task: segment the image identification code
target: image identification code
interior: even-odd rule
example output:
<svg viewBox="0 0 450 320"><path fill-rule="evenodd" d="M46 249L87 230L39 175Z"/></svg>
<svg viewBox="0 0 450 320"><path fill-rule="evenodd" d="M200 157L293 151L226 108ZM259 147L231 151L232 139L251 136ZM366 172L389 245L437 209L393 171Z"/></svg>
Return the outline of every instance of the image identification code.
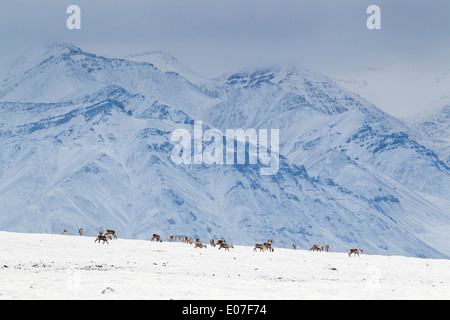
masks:
<svg viewBox="0 0 450 320"><path fill-rule="evenodd" d="M242 315L246 314L248 315L255 314L253 315L260 314L266 314L266 306L264 305L251 305L241 304L239 305L227 305L226 312L226 314L231 315Z"/></svg>
<svg viewBox="0 0 450 320"><path fill-rule="evenodd" d="M206 315L212 318L213 317L218 314L235 315L265 315L267 312L266 305L249 304L227 304L225 308L219 308L216 306L197 306L190 304L187 306L183 307L182 312L183 315Z"/></svg>

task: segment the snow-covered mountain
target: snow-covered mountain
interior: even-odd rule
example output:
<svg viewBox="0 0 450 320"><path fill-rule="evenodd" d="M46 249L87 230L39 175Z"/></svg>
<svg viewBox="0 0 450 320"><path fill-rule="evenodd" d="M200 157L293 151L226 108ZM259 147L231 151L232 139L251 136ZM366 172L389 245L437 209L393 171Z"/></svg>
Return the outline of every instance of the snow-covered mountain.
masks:
<svg viewBox="0 0 450 320"><path fill-rule="evenodd" d="M409 127L321 74L295 68L281 68L228 74L216 79L204 79L170 56L155 52L124 58L104 58L72 46L57 46L49 49L38 58L16 60L0 81L0 202L0 229L6 231L59 233L62 228L73 230L84 227L88 235L96 234L99 227L114 228L121 237L147 239L154 233L231 239L233 243L247 245L273 238L279 246L290 246L294 241L304 246L319 242L328 243L338 250L346 251L350 247L363 247L365 252L426 257L449 257L450 251L448 229L450 225L449 207L445 200L450 190L449 167L433 150L419 143L407 133ZM239 128L280 129L280 161L278 173L264 177L256 165L175 165L171 159L171 134L176 129L184 128L192 132L195 120L203 121L203 126L222 130Z"/></svg>
<svg viewBox="0 0 450 320"><path fill-rule="evenodd" d="M433 149L438 154L440 158L444 160L449 167L450 165L450 98L447 96L442 98L427 110L415 116L408 119L408 121L415 135L417 140Z"/></svg>

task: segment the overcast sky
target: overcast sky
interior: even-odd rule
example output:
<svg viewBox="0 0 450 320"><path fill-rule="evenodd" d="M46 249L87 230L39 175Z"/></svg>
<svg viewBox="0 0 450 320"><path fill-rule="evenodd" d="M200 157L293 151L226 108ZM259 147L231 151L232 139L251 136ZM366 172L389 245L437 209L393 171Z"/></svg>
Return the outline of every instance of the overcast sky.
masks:
<svg viewBox="0 0 450 320"><path fill-rule="evenodd" d="M223 73L253 66L278 63L299 65L325 72L331 72L370 67L397 65L421 68L435 67L439 69L450 69L450 0L269 0L38 0L2 0L0 6L0 36L2 56L37 45L62 42L71 43L85 50L112 56L154 50L167 52L201 74L212 77ZM81 30L70 30L66 29L67 7L76 3L81 9ZM373 3L381 7L381 30L368 30L366 26L368 16L366 8Z"/></svg>

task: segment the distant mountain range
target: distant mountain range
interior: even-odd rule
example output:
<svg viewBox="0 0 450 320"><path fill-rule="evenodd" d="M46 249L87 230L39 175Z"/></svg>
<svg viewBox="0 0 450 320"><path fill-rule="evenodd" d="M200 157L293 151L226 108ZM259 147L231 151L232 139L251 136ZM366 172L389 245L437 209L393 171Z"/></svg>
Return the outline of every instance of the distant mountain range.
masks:
<svg viewBox="0 0 450 320"><path fill-rule="evenodd" d="M325 75L298 68L273 68L226 74L216 79L202 77L169 55L154 51L122 58L105 58L69 45L55 46L32 58L20 57L3 70L0 80L0 229L6 231L59 233L64 227L74 234L82 227L93 236L100 227L115 229L119 237L149 239L152 233L159 233L165 240L168 235L186 235L203 239L223 238L236 244L248 245L274 238L275 246L289 247L294 242L308 249L312 243L329 243L333 251L347 251L349 247L362 247L366 253L441 258L450 256L450 201L450 175L448 145L448 106L444 107L439 115L411 124L392 117L358 95L346 89ZM257 165L175 165L171 159L173 130L181 128L193 131L194 121L202 121L204 127L224 130L233 128L280 129L280 168L275 175L262 176Z"/></svg>

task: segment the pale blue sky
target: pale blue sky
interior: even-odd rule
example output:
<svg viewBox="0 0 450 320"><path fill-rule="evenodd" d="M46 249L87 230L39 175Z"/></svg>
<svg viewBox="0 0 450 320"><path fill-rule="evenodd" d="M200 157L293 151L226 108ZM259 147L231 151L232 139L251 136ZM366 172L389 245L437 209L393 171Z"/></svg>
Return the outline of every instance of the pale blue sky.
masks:
<svg viewBox="0 0 450 320"><path fill-rule="evenodd" d="M419 1L415 0L240 0L42 0L3 0L0 7L0 39L4 56L10 51L53 42L67 42L101 54L117 55L150 50L161 50L173 55L192 68L207 76L217 76L223 72L259 64L278 63L294 63L322 71L367 67L398 62L416 64L434 63L449 66L450 54L450 0ZM73 3L79 5L82 12L82 30L69 31L66 27L66 8ZM372 4L380 5L382 12L382 30L371 31L366 28L367 7Z"/></svg>

